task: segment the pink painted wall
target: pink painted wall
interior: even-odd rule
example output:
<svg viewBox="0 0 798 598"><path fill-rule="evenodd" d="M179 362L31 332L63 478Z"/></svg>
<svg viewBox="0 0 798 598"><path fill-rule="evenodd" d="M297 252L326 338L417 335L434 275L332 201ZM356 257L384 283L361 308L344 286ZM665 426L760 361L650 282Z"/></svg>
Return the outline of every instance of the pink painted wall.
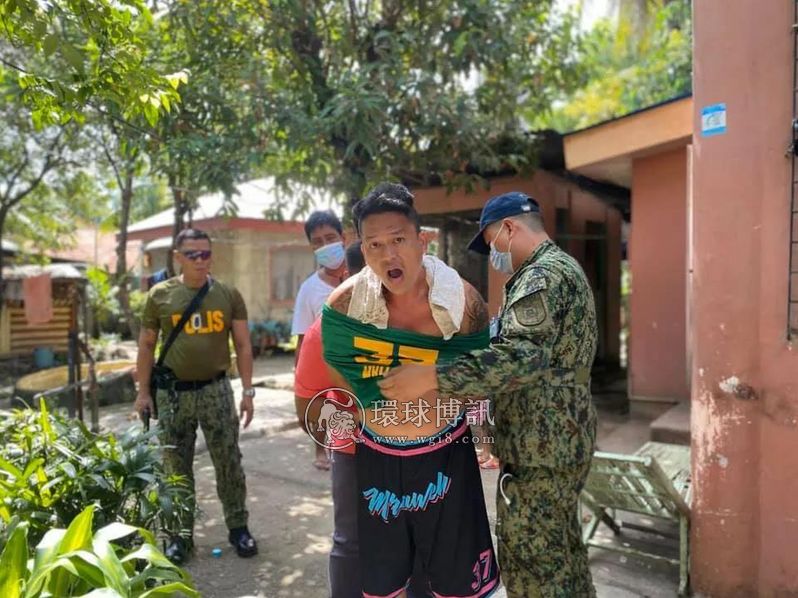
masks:
<svg viewBox="0 0 798 598"><path fill-rule="evenodd" d="M687 379L686 342L686 254L687 232L687 160L686 147L635 160L633 164L632 203L632 218L629 243L629 260L632 278L632 291L630 299L629 390L631 398L688 400L690 396Z"/></svg>
<svg viewBox="0 0 798 598"><path fill-rule="evenodd" d="M694 2L695 52L695 123L693 168L694 274L693 295L694 347L692 403L693 477L692 579L695 590L712 598L782 598L798 596L798 349L786 341L789 232L790 160L784 156L791 139L793 69L793 1L736 0L732 2ZM728 133L712 137L700 135L701 108L721 101L728 105Z"/></svg>

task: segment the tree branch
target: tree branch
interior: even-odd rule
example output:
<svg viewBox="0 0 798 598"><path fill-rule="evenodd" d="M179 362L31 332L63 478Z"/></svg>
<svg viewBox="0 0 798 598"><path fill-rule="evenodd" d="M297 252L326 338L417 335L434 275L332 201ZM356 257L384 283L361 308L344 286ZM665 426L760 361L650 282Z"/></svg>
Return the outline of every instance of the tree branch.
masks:
<svg viewBox="0 0 798 598"><path fill-rule="evenodd" d="M53 141L48 150L46 159L37 177L29 184L27 188L15 196L3 202L3 209L7 210L18 204L28 195L38 187L47 173L58 165L58 160L54 157L62 151L58 147L61 138L65 131L62 129Z"/></svg>
<svg viewBox="0 0 798 598"><path fill-rule="evenodd" d="M117 166L116 161L111 154L111 153L104 138L100 142L104 153L113 171L118 184L121 190L124 184L121 174Z"/></svg>
<svg viewBox="0 0 798 598"><path fill-rule="evenodd" d="M356 0L348 0L349 9L350 15L350 20L351 38L353 45L357 46L357 23L358 17L356 5Z"/></svg>
<svg viewBox="0 0 798 598"><path fill-rule="evenodd" d="M18 178L29 163L29 155L27 149L23 143L22 149L24 153L24 159L17 170L12 175L10 179L7 178L8 186L1 202L4 204L10 199L13 188Z"/></svg>
<svg viewBox="0 0 798 598"><path fill-rule="evenodd" d="M152 132L137 126L123 118L105 111L101 106L92 101L87 101L86 104L97 111L102 115L120 124L130 128L159 142L163 142L158 135ZM23 74L32 74L16 64L9 62L0 56L0 63ZM38 75L32 75L40 79L46 79Z"/></svg>
<svg viewBox="0 0 798 598"><path fill-rule="evenodd" d="M1 56L0 57L0 63L1 63L6 66L23 74L30 74L29 72L15 64L8 61Z"/></svg>

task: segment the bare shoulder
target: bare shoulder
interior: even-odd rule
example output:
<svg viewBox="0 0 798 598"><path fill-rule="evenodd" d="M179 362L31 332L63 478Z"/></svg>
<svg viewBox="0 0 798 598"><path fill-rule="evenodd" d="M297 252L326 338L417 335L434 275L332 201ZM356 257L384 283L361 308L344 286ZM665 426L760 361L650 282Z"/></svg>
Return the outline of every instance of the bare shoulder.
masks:
<svg viewBox="0 0 798 598"><path fill-rule="evenodd" d="M353 276L346 280L331 293L326 303L333 309L338 312L347 315L352 298L355 284L357 277Z"/></svg>
<svg viewBox="0 0 798 598"><path fill-rule="evenodd" d="M478 332L488 326L490 321L487 305L483 298L476 288L468 282L463 280L465 295L465 307L463 321L460 332L463 334L470 334Z"/></svg>

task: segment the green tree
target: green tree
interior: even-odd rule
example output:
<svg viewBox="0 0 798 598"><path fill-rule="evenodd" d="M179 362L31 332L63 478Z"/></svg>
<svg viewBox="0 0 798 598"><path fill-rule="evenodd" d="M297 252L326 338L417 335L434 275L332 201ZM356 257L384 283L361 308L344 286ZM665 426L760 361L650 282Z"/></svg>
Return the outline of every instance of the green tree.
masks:
<svg viewBox="0 0 798 598"><path fill-rule="evenodd" d="M160 70L170 71L181 65L192 73L177 110L161 119L149 150L155 168L167 178L175 204L174 235L183 225L184 218L201 192L220 189L232 195L235 183L255 174L273 174L288 194L310 185L353 199L377 179L398 179L413 185L436 184L470 187L487 174L517 171L534 165L535 141L518 127L521 107L543 112L571 81L575 64L567 60L574 43L575 18L553 13L550 0L532 3L519 0L407 1L397 0L340 2L296 0L199 0L163 3L156 44Z"/></svg>
<svg viewBox="0 0 798 598"><path fill-rule="evenodd" d="M143 176L139 176L134 180L135 198L131 207L130 223L135 223L147 218L168 208L171 203L171 199L167 182L163 178L158 176L149 169ZM118 205L114 203L115 208Z"/></svg>
<svg viewBox="0 0 798 598"><path fill-rule="evenodd" d="M522 110L537 114L548 110L551 100L568 89L576 64L571 60L576 22L571 14L557 15L548 0L533 2L514 0L414 1L398 0L333 2L298 0L263 0L253 4L259 15L262 33L257 41L265 58L263 70L254 73L248 87L263 106L267 170L280 174L280 179L333 189L351 198L359 198L365 188L381 179L401 180L412 185L444 184L449 187L471 187L488 174L516 171L533 166L536 142L519 127Z"/></svg>
<svg viewBox="0 0 798 598"><path fill-rule="evenodd" d="M54 230L58 233L63 222L59 218L50 219L48 215L53 214L53 203L57 198L53 193L51 185L58 169L62 167L68 158L68 147L73 139L73 131L71 126L52 126L40 131L34 130L29 113L21 108L13 99L0 105L0 118L4 125L0 138L0 244L7 234L7 226L11 225L27 239L37 240L38 233L51 239L59 235L46 235ZM9 87L0 80L0 93L12 93ZM0 267L0 297L3 289L2 271Z"/></svg>
<svg viewBox="0 0 798 598"><path fill-rule="evenodd" d="M102 152L102 158L113 175L113 180L119 192L118 209L114 213L118 231L115 280L118 290L118 301L134 339L139 337L139 323L131 308L129 294L129 274L127 260L128 230L134 198L134 181L136 176L141 174L146 167L145 155L142 150L143 136L136 130L120 126L113 118L105 117L98 128L95 138Z"/></svg>
<svg viewBox="0 0 798 598"><path fill-rule="evenodd" d="M640 33L636 29L635 20L622 11L618 20L602 19L584 37L578 57L580 63L582 84L577 91L559 101L549 115L527 114L534 126L554 128L564 132L582 128L690 92L692 88L692 34L691 5L689 0L675 0L665 3L661 0L647 0L647 22Z"/></svg>
<svg viewBox="0 0 798 598"><path fill-rule="evenodd" d="M24 91L23 98L32 110L31 115L37 128L74 119L82 120L88 108L104 111L110 106L118 108L126 119L142 114L153 124L180 98L176 90L180 81L185 79L185 73L179 72L165 76L145 63L147 48L142 37L152 25L152 18L143 0L50 0L46 3L35 0L0 0L0 37L9 43L0 50L0 67L19 75L19 82Z"/></svg>
<svg viewBox="0 0 798 598"><path fill-rule="evenodd" d="M175 209L173 239L183 227L186 215L190 213L201 193L220 190L231 196L236 183L253 175L263 162L262 124L265 120L265 108L261 99L252 93L252 81L263 68L265 50L260 44L262 25L253 1L245 0L201 0L194 2L168 0L160 3L160 16L148 37L154 68L165 71L185 69L191 72L191 77L181 89L181 103L169 114L163 116L147 137L145 147L153 175L165 180Z"/></svg>

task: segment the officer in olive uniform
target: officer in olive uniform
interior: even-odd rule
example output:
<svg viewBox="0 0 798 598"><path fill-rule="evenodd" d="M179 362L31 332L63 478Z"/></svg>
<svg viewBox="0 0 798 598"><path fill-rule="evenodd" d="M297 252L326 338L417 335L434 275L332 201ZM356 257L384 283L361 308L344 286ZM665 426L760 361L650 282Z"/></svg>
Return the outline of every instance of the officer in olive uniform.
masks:
<svg viewBox="0 0 798 598"><path fill-rule="evenodd" d="M504 466L497 494L497 536L502 577L510 598L595 598L578 516L578 498L588 473L594 448L597 422L590 392L590 373L597 346L597 329L594 300L583 270L573 258L559 249L545 234L537 203L522 193L514 192L490 199L481 212L480 231L468 248L489 256L494 269L511 276L504 289L504 301L499 316L491 323L492 346L468 354L447 365L401 367L391 371L381 383L386 398L407 401L437 387L441 397L490 397L494 423L495 453Z"/></svg>
<svg viewBox="0 0 798 598"><path fill-rule="evenodd" d="M252 358L246 308L243 298L237 290L210 277L212 250L208 234L196 229L186 229L177 236L174 256L181 268L181 275L157 284L148 293L143 315L138 357L139 389L135 409L144 417L145 412L154 413L154 403L149 391L156 344L161 333L165 342L198 292L206 283L210 285L205 296L167 352L164 364L171 372L170 380L158 380L157 401L161 442L165 445L164 466L167 472L184 476L190 485L192 514L182 530L166 530L172 536L165 554L176 564L184 563L192 547L194 492L193 464L197 427L203 431L216 474L217 489L229 531L229 540L240 557L252 557L259 551L247 527L246 484L238 442L240 425L232 387L225 373L231 364L229 341L231 335L235 344L239 370L244 388L240 405L241 422L246 428L253 418Z"/></svg>

